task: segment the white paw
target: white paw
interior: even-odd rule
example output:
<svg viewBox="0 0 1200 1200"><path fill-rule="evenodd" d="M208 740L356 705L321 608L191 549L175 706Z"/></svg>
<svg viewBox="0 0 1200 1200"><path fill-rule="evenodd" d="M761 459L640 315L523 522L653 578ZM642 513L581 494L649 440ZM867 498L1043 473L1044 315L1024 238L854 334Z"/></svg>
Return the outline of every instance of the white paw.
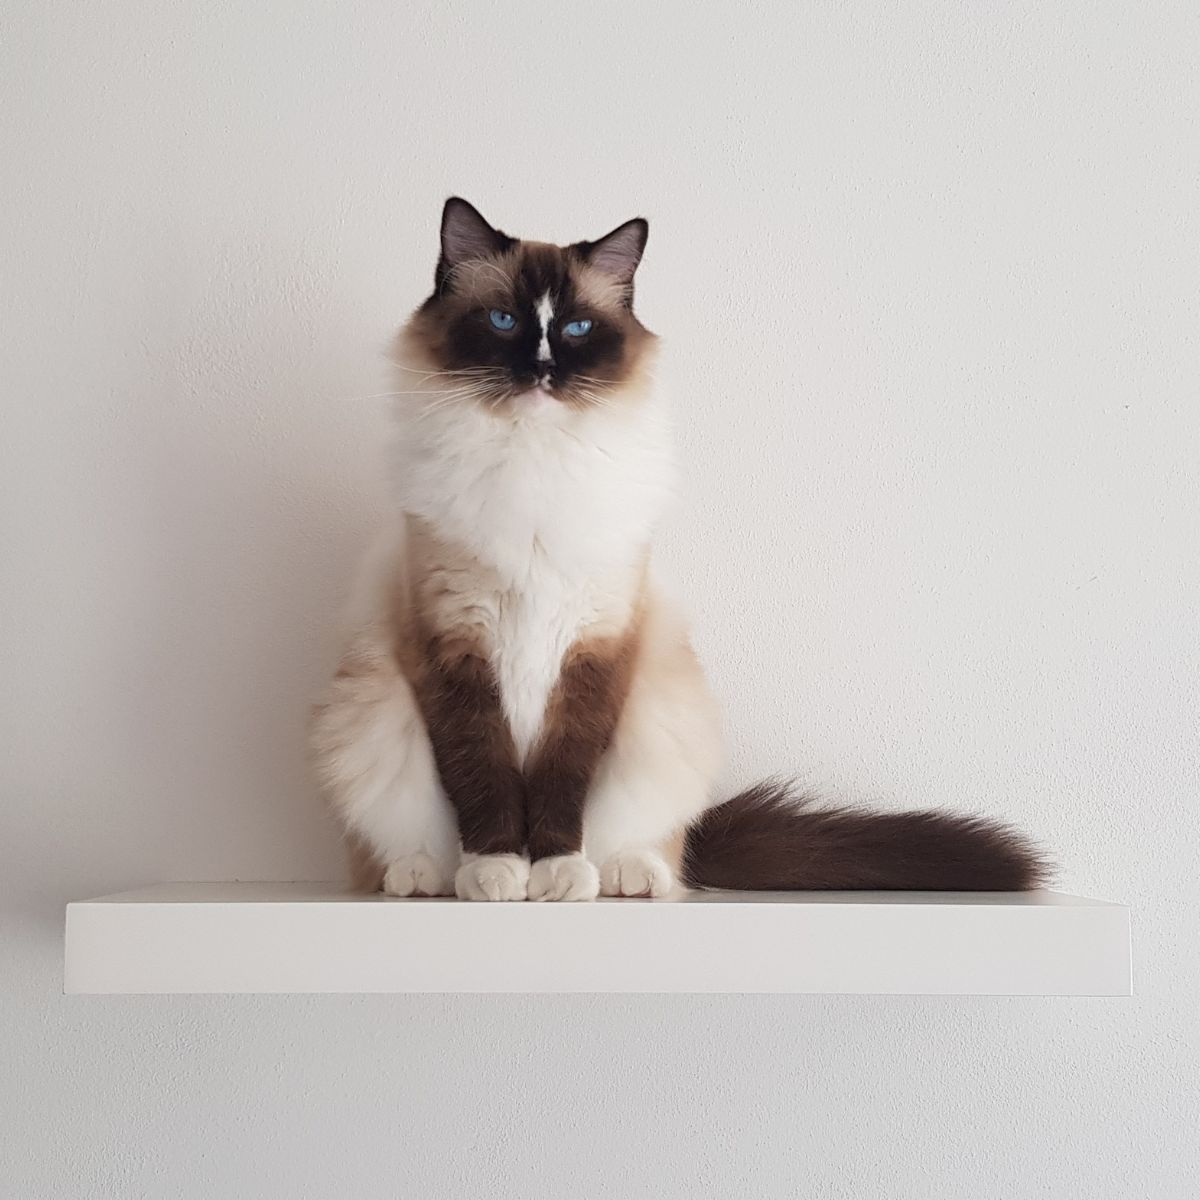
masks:
<svg viewBox="0 0 1200 1200"><path fill-rule="evenodd" d="M453 893L451 873L427 853L419 852L403 856L392 863L385 873L382 886L386 894L399 897L448 895Z"/></svg>
<svg viewBox="0 0 1200 1200"><path fill-rule="evenodd" d="M459 899L479 901L517 901L525 899L530 875L529 861L524 857L513 854L485 855L464 854L462 863L455 877L455 891Z"/></svg>
<svg viewBox="0 0 1200 1200"><path fill-rule="evenodd" d="M533 864L530 875L528 889L528 899L538 901L583 901L595 899L599 889L599 875L594 865L582 854L570 854L540 859Z"/></svg>
<svg viewBox="0 0 1200 1200"><path fill-rule="evenodd" d="M654 851L640 850L629 850L614 855L605 862L600 872L600 883L602 895L609 896L664 898L675 889L676 883L672 870L665 860Z"/></svg>

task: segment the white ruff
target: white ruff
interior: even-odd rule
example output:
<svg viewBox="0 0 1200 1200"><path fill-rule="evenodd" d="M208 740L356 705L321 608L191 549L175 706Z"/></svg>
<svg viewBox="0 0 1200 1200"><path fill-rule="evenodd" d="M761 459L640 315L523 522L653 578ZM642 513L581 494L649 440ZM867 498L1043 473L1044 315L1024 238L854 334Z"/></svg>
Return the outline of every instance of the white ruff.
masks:
<svg viewBox="0 0 1200 1200"><path fill-rule="evenodd" d="M465 548L497 577L472 597L473 613L483 620L506 713L522 763L538 736L548 699L568 650L586 628L627 610L635 592L645 548L670 492L673 478L668 421L661 397L616 395L608 406L577 411L557 402L531 404L514 414L493 412L471 402L437 403L402 408L393 479L401 509L429 521L441 538Z"/></svg>

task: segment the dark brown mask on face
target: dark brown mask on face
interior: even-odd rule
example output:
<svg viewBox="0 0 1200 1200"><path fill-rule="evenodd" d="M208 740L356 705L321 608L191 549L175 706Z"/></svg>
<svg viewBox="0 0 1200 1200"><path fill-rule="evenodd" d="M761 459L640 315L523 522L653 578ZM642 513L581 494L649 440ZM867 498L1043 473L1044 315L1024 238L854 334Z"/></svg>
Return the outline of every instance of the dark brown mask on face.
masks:
<svg viewBox="0 0 1200 1200"><path fill-rule="evenodd" d="M511 238L490 225L466 200L451 198L444 207L434 292L419 309L409 328L409 335L420 347L431 368L462 389L463 396L496 407L520 403L523 397L548 397L573 407L602 406L640 371L654 338L633 313L633 279L647 240L648 225L641 217L628 221L596 241L560 246Z"/></svg>

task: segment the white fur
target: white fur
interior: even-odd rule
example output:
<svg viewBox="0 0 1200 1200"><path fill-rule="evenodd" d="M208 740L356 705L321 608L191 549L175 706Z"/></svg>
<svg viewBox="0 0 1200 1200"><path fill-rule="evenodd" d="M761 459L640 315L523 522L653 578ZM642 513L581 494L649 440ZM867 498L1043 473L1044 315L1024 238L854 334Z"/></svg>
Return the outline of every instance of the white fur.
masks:
<svg viewBox="0 0 1200 1200"><path fill-rule="evenodd" d="M473 598L473 616L481 622L494 651L492 663L521 763L539 734L546 705L564 657L581 632L607 615L627 611L639 585L640 557L671 490L673 475L666 415L661 402L649 396L642 402L579 412L560 404L519 415L497 414L474 404L423 407L403 413L394 474L400 508L430 522L444 538L469 550L477 560L495 569L496 588Z"/></svg>
<svg viewBox="0 0 1200 1200"><path fill-rule="evenodd" d="M332 694L315 716L311 736L316 763L342 820L374 849L388 867L399 863L393 881L400 889L405 871L416 871L415 855L430 860L432 869L422 864L421 878L439 881L438 895L447 892L459 857L455 814L440 784L429 740L410 686L393 663L388 642L377 623L368 623L353 641L350 653L373 667L368 680L334 684Z"/></svg>
<svg viewBox="0 0 1200 1200"><path fill-rule="evenodd" d="M670 867L660 855L651 849L627 850L608 859L600 872L600 891L607 896L628 896L660 899L668 896L675 890L676 882Z"/></svg>
<svg viewBox="0 0 1200 1200"><path fill-rule="evenodd" d="M423 851L404 855L392 862L385 872L383 883L384 893L399 897L407 897L415 895L432 896L453 894L453 872L446 869L446 865Z"/></svg>
<svg viewBox="0 0 1200 1200"><path fill-rule="evenodd" d="M394 487L399 508L427 519L443 536L471 550L481 561L494 566L506 582L530 590L540 562L570 580L581 581L627 565L642 552L671 492L674 476L665 403L653 394L643 399L579 411L557 402L513 413L498 413L473 403L406 405L398 410L399 433L393 464Z"/></svg>
<svg viewBox="0 0 1200 1200"><path fill-rule="evenodd" d="M549 330L553 320L554 310L548 291L537 302L536 311L541 327L541 335L536 358L540 362L549 362L553 359L549 342Z"/></svg>
<svg viewBox="0 0 1200 1200"><path fill-rule="evenodd" d="M462 864L455 877L455 891L460 899L478 901L518 901L526 899L530 875L529 859L514 854L480 855L465 853L462 857Z"/></svg>
<svg viewBox="0 0 1200 1200"><path fill-rule="evenodd" d="M528 884L528 899L534 901L583 901L595 899L599 892L600 880L596 866L582 854L568 854L541 859L533 863Z"/></svg>
<svg viewBox="0 0 1200 1200"><path fill-rule="evenodd" d="M591 899L602 886L606 894L666 896L676 884L659 848L711 802L711 783L719 762L720 732L703 677L686 647L681 619L655 591L644 631L644 649L612 745L599 766L584 813L584 852L530 863L517 855L459 856L456 819L440 783L425 727L410 687L395 664L389 639L388 607L406 573L404 513L421 517L447 542L468 550L493 581L468 597L473 620L482 626L521 762L535 744L564 655L581 633L607 621L622 628L641 587L644 552L673 485L668 419L661 396L621 396L601 408L574 410L556 402L501 412L443 397L401 409L393 473L398 515L368 559L349 609L353 651L378 671L338 684L314 723L313 745L342 819L386 862L385 890L397 895L454 891L465 900Z"/></svg>
<svg viewBox="0 0 1200 1200"><path fill-rule="evenodd" d="M643 631L643 652L610 749L598 766L584 813L584 842L589 856L601 869L602 891L612 895L640 895L648 889L653 896L670 892L676 882L659 848L714 802L712 785L722 760L722 735L718 711L699 667L690 653L677 654L686 632L678 609L656 592Z"/></svg>

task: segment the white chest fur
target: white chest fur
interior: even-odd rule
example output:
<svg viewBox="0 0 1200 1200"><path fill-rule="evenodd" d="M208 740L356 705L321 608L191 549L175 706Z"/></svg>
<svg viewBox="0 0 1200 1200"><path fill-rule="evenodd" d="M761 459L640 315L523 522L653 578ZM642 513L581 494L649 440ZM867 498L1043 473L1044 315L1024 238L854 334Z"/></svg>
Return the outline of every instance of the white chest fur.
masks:
<svg viewBox="0 0 1200 1200"><path fill-rule="evenodd" d="M492 643L492 662L520 764L525 762L538 739L547 706L565 658L573 643L598 617L598 605L590 590L562 577L548 567L536 573L533 587L500 595Z"/></svg>
<svg viewBox="0 0 1200 1200"><path fill-rule="evenodd" d="M522 761L535 743L565 655L587 629L622 620L632 601L642 555L671 488L672 476L668 426L660 401L640 396L602 409L577 412L551 401L517 417L499 416L472 404L403 411L393 476L403 510L426 519L446 540L466 549L481 566L476 612L486 631L504 707Z"/></svg>

